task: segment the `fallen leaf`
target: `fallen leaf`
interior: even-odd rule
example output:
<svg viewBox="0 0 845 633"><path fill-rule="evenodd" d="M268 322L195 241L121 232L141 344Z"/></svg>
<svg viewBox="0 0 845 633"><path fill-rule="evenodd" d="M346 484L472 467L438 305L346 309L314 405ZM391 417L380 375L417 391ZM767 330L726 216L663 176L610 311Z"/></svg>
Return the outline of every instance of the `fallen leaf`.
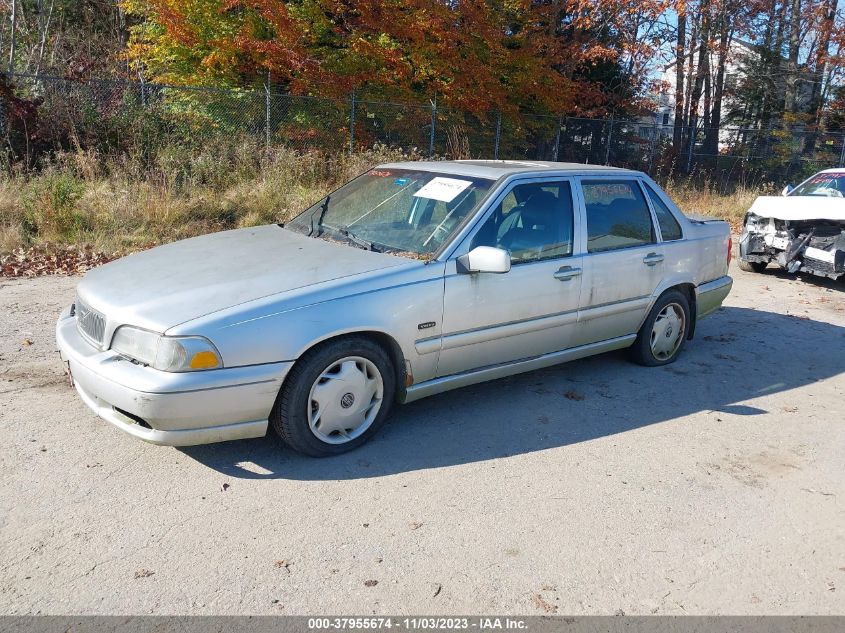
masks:
<svg viewBox="0 0 845 633"><path fill-rule="evenodd" d="M221 491L225 492L226 491L230 488L230 485L227 483L223 483L221 487Z"/></svg>
<svg viewBox="0 0 845 633"><path fill-rule="evenodd" d="M532 599L533 604L547 613L557 613L558 607L549 603L539 594L533 594Z"/></svg>
<svg viewBox="0 0 845 633"><path fill-rule="evenodd" d="M363 582L366 587L373 587L377 585L378 584L378 580L367 580Z"/></svg>
<svg viewBox="0 0 845 633"><path fill-rule="evenodd" d="M106 263L120 256L119 253L108 254L94 251L91 247L81 246L64 246L53 244L44 244L32 247L28 249L18 248L10 254L0 257L0 276L7 277L33 277L47 275L70 275L83 273L92 268ZM155 244L149 244L141 248L149 248Z"/></svg>
<svg viewBox="0 0 845 633"><path fill-rule="evenodd" d="M136 579L144 578L152 576L156 572L146 569L140 569L135 572L134 577Z"/></svg>
<svg viewBox="0 0 845 633"><path fill-rule="evenodd" d="M289 568L291 563L284 559L279 560L275 561L274 566L281 569L286 569L287 573L291 573Z"/></svg>

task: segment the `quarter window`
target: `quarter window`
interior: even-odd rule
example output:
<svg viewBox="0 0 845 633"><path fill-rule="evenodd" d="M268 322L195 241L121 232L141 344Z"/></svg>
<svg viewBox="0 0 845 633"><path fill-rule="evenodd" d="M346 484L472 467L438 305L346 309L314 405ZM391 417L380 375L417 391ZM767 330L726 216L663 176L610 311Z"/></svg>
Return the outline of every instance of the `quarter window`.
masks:
<svg viewBox="0 0 845 633"><path fill-rule="evenodd" d="M672 213L650 186L646 186L645 188L656 214L663 241L670 241L682 239L682 232L679 224Z"/></svg>
<svg viewBox="0 0 845 633"><path fill-rule="evenodd" d="M600 252L654 243L656 240L649 208L637 183L630 180L587 180L582 183L587 218L588 238L588 252Z"/></svg>
<svg viewBox="0 0 845 633"><path fill-rule="evenodd" d="M570 183L564 181L542 183L528 183L514 186L475 235L470 247L491 246L509 250L513 264L568 256L572 254L573 244L573 207Z"/></svg>

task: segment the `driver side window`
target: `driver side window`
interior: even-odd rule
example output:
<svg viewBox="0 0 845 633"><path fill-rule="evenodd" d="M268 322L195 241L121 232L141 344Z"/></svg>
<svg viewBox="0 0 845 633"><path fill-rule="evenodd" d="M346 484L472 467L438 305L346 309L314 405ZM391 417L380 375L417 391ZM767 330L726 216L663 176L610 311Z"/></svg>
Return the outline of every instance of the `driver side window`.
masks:
<svg viewBox="0 0 845 633"><path fill-rule="evenodd" d="M553 181L542 183L528 183L514 186L475 235L470 247L491 246L508 250L513 264L570 256L573 249L573 207L570 183L566 181Z"/></svg>

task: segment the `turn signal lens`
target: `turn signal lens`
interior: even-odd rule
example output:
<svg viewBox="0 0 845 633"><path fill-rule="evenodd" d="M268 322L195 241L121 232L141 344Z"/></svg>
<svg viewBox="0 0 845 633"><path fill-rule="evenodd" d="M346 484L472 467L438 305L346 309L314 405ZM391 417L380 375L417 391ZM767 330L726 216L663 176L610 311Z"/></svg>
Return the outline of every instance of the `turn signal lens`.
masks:
<svg viewBox="0 0 845 633"><path fill-rule="evenodd" d="M209 369L218 367L220 364L218 359L214 352L210 351L202 351L195 354L192 358L189 365L193 369Z"/></svg>

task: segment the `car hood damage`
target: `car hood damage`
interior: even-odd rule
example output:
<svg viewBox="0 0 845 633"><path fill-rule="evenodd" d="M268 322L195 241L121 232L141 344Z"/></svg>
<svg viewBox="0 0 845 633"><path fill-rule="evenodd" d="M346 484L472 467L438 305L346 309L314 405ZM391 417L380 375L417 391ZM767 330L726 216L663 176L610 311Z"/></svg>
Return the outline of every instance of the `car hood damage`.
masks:
<svg viewBox="0 0 845 633"><path fill-rule="evenodd" d="M763 218L771 218L779 220L789 221L828 220L836 222L845 222L845 199L820 196L760 196L753 203L748 212Z"/></svg>
<svg viewBox="0 0 845 633"><path fill-rule="evenodd" d="M762 196L753 203L746 216L743 233L740 240L740 259L755 266L764 266L772 261L791 273L806 272L819 276L835 279L845 275L845 199L820 196Z"/></svg>
<svg viewBox="0 0 845 633"><path fill-rule="evenodd" d="M221 232L176 242L131 255L94 269L87 273L78 286L78 295L87 305L101 313L113 324L129 324L159 332L196 318L253 300L364 273L409 264L406 259L312 238L272 225Z"/></svg>

